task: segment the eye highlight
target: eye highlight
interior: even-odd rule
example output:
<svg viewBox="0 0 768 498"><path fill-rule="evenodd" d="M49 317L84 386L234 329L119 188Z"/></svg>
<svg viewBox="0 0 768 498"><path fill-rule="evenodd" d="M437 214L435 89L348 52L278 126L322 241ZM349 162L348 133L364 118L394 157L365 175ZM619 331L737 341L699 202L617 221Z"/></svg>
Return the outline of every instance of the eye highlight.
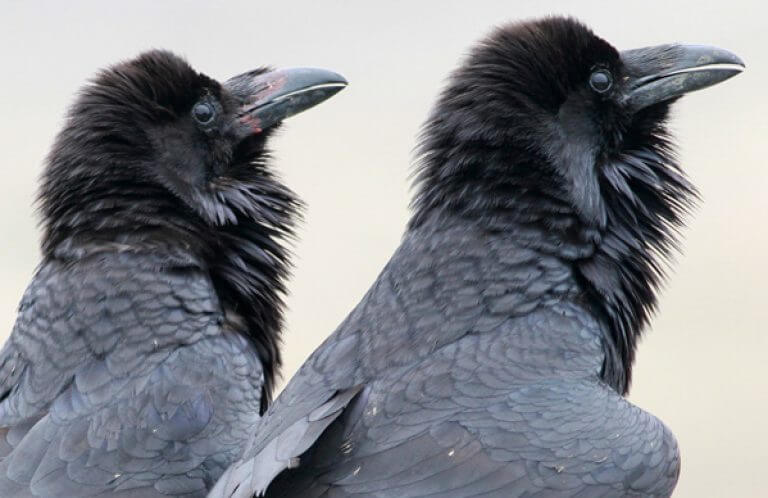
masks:
<svg viewBox="0 0 768 498"><path fill-rule="evenodd" d="M212 122L215 116L215 110L211 104L206 102L200 102L195 105L192 110L193 117L198 123L203 124L208 124Z"/></svg>
<svg viewBox="0 0 768 498"><path fill-rule="evenodd" d="M604 69L599 69L592 72L589 78L589 84L592 89L593 90L598 93L604 93L610 90L612 86L613 82L613 78L610 72Z"/></svg>

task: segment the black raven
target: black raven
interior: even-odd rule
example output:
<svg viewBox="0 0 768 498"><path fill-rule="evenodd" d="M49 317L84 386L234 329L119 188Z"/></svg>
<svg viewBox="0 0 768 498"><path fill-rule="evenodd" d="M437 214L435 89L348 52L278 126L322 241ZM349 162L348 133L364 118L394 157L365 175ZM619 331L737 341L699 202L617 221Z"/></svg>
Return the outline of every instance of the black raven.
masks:
<svg viewBox="0 0 768 498"><path fill-rule="evenodd" d="M285 278L290 265L285 241L292 233L300 202L269 170L266 140L282 119L325 100L346 85L342 76L320 69L252 70L222 84L192 69L185 61L166 51L152 51L103 71L82 90L49 156L39 197L43 220L42 261L22 299L17 322L0 355L0 496L74 497L93 496L203 496L228 465L236 459L270 397L280 359L279 344Z"/></svg>
<svg viewBox="0 0 768 498"><path fill-rule="evenodd" d="M727 51L707 46L667 45L619 52L574 19L556 17L504 26L479 43L449 81L423 131L413 215L401 245L360 304L306 362L262 419L244 457L226 472L210 496L245 496L266 491L266 497L359 497L668 496L678 478L679 456L674 436L659 420L626 401L636 342L653 309L655 296L684 215L696 192L675 163L665 122L671 102L685 93L723 81L742 70L742 60Z"/></svg>

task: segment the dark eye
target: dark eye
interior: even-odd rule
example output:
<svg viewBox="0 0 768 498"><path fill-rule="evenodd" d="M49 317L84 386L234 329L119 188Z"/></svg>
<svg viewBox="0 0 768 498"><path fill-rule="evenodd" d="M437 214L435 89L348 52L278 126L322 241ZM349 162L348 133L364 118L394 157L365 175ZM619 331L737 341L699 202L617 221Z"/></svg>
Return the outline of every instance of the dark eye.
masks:
<svg viewBox="0 0 768 498"><path fill-rule="evenodd" d="M612 86L613 80L611 73L604 69L600 69L595 71L591 74L589 79L589 83L592 89L596 92L600 93L604 93L608 91Z"/></svg>
<svg viewBox="0 0 768 498"><path fill-rule="evenodd" d="M194 106L192 112L194 119L201 124L209 124L213 119L215 114L215 110L211 104L203 102L204 103L199 103Z"/></svg>

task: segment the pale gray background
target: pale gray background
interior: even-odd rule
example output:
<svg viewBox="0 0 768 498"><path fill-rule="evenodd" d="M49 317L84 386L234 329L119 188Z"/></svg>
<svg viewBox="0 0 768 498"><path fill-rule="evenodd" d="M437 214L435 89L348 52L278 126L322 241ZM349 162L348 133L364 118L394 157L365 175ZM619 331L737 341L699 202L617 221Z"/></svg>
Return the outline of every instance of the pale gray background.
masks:
<svg viewBox="0 0 768 498"><path fill-rule="evenodd" d="M11 330L18 301L39 258L37 220L31 205L43 159L76 90L96 69L156 46L183 53L195 67L220 80L260 64L325 66L345 74L352 85L330 102L291 120L275 143L277 164L287 183L307 201L309 208L298 246L285 345L287 377L359 300L397 245L407 218L408 185L406 180L416 133L444 79L468 46L496 23L552 13L573 13L620 49L674 41L716 44L734 51L748 61L745 75L684 99L677 107L674 120L682 161L705 198L685 233L684 251L662 297L660 311L639 351L631 400L661 417L675 432L682 448L683 470L676 497L766 496L768 380L766 322L768 171L765 159L768 107L766 103L766 9L760 1L678 2L637 0L633 2L457 1L415 1L157 2L0 1L0 235L0 340Z"/></svg>

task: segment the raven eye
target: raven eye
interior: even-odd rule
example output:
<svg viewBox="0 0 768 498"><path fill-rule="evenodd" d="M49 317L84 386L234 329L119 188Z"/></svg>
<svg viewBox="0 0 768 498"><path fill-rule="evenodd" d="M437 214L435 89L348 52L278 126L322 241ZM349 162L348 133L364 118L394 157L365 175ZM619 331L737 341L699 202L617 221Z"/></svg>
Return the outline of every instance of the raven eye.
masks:
<svg viewBox="0 0 768 498"><path fill-rule="evenodd" d="M608 91L612 86L613 80L611 73L604 69L600 69L595 71L591 74L589 79L589 83L592 89L596 92L600 93L604 93Z"/></svg>
<svg viewBox="0 0 768 498"><path fill-rule="evenodd" d="M202 124L208 124L214 119L215 112L212 106L208 103L199 103L194 106L192 113L195 120Z"/></svg>

